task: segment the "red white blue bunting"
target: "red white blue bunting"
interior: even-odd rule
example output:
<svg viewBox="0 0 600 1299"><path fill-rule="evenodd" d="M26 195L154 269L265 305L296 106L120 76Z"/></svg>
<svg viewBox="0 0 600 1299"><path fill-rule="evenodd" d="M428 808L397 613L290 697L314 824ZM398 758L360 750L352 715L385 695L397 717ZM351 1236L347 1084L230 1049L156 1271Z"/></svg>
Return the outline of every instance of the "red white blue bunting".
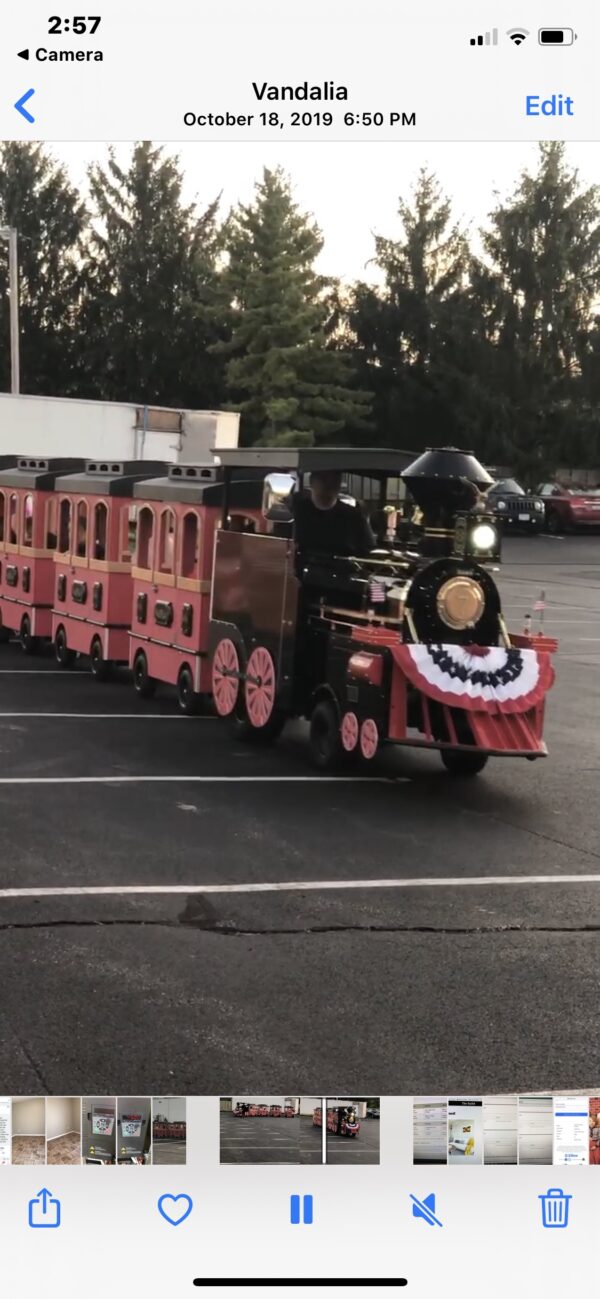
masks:
<svg viewBox="0 0 600 1299"><path fill-rule="evenodd" d="M554 670L548 653L534 649L446 645L404 644L393 647L394 659L412 684L429 697L447 705L492 713L513 713L527 711L541 701L554 682Z"/></svg>

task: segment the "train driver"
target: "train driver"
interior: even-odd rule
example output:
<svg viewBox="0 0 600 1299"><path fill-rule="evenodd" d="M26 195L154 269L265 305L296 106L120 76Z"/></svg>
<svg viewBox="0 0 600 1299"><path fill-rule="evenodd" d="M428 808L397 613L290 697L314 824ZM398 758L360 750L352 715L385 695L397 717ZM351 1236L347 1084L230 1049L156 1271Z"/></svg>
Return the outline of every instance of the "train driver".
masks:
<svg viewBox="0 0 600 1299"><path fill-rule="evenodd" d="M376 542L370 527L360 507L339 500L342 483L342 473L335 470L319 470L310 474L309 494L298 495L294 500L295 537L298 550L302 555L365 556L375 548Z"/></svg>

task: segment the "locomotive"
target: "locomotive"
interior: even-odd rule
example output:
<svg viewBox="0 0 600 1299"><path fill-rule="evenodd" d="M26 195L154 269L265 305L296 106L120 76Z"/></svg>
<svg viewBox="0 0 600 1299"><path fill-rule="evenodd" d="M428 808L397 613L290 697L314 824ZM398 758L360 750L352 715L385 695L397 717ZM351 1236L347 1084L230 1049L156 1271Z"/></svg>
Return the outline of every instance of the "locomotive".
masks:
<svg viewBox="0 0 600 1299"><path fill-rule="evenodd" d="M326 1112L326 1125L327 1131L333 1134L353 1138L357 1138L360 1132L361 1125L355 1107L351 1105L339 1105L335 1106L328 1106ZM322 1110L320 1106L313 1111L313 1126L322 1127Z"/></svg>
<svg viewBox="0 0 600 1299"><path fill-rule="evenodd" d="M539 758L548 752L542 738L545 695L555 679L550 656L557 643L547 637L508 632L492 570L500 558L501 536L495 516L486 506L485 493L492 480L473 454L456 448L430 449L407 465L399 452L378 450L255 448L219 453L225 469L225 525L228 474L261 467L265 474L263 512L267 530L259 535L218 530L213 574L210 637L213 697L217 713L228 718L237 734L260 742L275 739L290 716L309 719L311 755L318 768L328 770L358 755L370 763L385 743L438 749L446 769L454 775L476 775L491 755ZM323 470L349 473L377 483L376 545L365 554L303 552L295 543L295 498L303 493L305 473L322 474ZM423 516L418 546L412 544L388 499L388 482L400 476Z"/></svg>
<svg viewBox="0 0 600 1299"><path fill-rule="evenodd" d="M220 450L209 464L164 466L143 462L115 463L7 458L0 466L0 640L16 632L27 654L43 639L52 639L58 663L66 668L77 653L89 655L93 675L104 680L115 662L129 662L138 694L151 695L160 680L176 687L181 710L188 713L209 702L238 737L261 744L274 741L289 718L306 718L310 724L310 751L317 767L325 771L361 757L368 765L385 745L438 749L449 773L476 775L491 754L535 759L547 753L542 737L545 697L553 681L552 638L507 630L493 573L501 552L500 525L485 499L491 478L471 453L453 448L430 449L422 455L379 449L260 448ZM327 547L310 545L299 528L307 476L343 474L349 495L341 497L348 534ZM374 537L355 552L347 539L362 536L358 498L370 509ZM400 516L398 498L408 491L419 521Z"/></svg>

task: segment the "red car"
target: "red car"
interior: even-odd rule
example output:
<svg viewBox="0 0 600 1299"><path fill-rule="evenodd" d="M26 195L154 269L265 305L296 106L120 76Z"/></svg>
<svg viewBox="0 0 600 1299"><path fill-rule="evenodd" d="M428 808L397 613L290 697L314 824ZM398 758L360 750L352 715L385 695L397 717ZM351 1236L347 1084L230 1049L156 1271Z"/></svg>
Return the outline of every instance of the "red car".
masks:
<svg viewBox="0 0 600 1299"><path fill-rule="evenodd" d="M571 532L577 528L595 526L600 528L600 487L588 489L578 488L566 488L556 483L542 483L537 493L544 500L546 516L546 530L551 533Z"/></svg>

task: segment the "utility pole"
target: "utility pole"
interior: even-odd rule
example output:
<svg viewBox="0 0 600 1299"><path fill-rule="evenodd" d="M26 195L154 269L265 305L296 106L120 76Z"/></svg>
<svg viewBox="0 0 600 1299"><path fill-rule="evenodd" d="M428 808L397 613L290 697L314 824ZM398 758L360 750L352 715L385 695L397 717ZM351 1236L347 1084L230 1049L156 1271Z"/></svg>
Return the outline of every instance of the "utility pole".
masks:
<svg viewBox="0 0 600 1299"><path fill-rule="evenodd" d="M19 323L18 253L18 233L16 227L1 227L0 236L8 241L9 249L9 282L10 304L10 335L11 357L11 392L17 395L20 391Z"/></svg>

